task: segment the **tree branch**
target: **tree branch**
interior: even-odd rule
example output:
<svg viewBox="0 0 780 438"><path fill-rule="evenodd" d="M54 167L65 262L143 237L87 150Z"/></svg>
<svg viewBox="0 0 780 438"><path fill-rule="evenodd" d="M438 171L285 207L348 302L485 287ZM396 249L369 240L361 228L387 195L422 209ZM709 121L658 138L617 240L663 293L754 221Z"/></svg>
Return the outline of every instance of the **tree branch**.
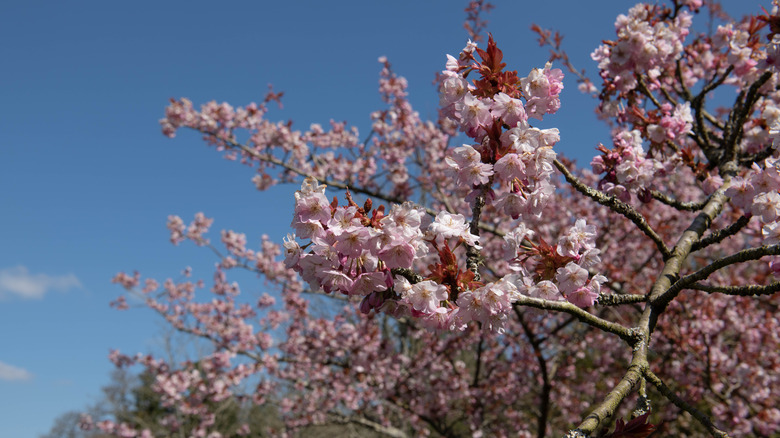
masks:
<svg viewBox="0 0 780 438"><path fill-rule="evenodd" d="M566 301L553 301L524 296L520 296L515 303L515 305L532 307L547 310L553 310L571 314L582 322L606 332L611 333L616 335L629 344L633 346L639 339L634 330L625 327L619 324L605 320L586 311Z"/></svg>
<svg viewBox="0 0 780 438"><path fill-rule="evenodd" d="M723 185L711 196L705 206L678 240L669 258L665 260L663 269L650 290L649 301L643 312L638 325L632 332L639 340L633 344L632 358L628 369L622 379L596 408L576 429L570 432L568 436L580 436L590 434L602 426L605 420L611 417L619 404L629 393L635 384L641 379L648 367L647 356L650 337L660 315L677 293L668 293L674 279L678 278L682 265L690 254L692 245L699 240L701 236L721 210L727 198L724 193L730 183L730 178L726 178Z"/></svg>
<svg viewBox="0 0 780 438"><path fill-rule="evenodd" d="M635 303L646 302L648 298L644 295L634 294L608 294L600 293L597 302L598 305L607 306L613 306L625 304L631 304Z"/></svg>
<svg viewBox="0 0 780 438"><path fill-rule="evenodd" d="M727 126L728 135L724 136L724 142L725 149L723 157L723 161L733 161L737 156L737 151L744 127L745 122L753 110L753 106L758 100L761 95L757 92L774 74L772 70L767 70L752 84L748 90L742 103L738 99L729 115L729 122Z"/></svg>
<svg viewBox="0 0 780 438"><path fill-rule="evenodd" d="M663 395L675 405L679 408L689 413L701 423L708 431L712 436L720 438L729 438L729 435L725 432L717 428L707 416L678 396L669 388L649 369L645 369L644 374L647 380L655 386L659 391Z"/></svg>
<svg viewBox="0 0 780 438"><path fill-rule="evenodd" d="M693 273L681 278L669 287L656 301L657 303L667 302L668 297L676 296L680 291L701 280L705 280L711 274L724 267L734 264L752 260L756 260L768 255L780 255L780 244L774 245L767 245L755 248L749 248L719 259Z"/></svg>
<svg viewBox="0 0 780 438"><path fill-rule="evenodd" d="M771 295L779 291L780 291L780 282L776 282L766 285L727 286L716 286L697 283L689 286L689 288L703 291L711 293L719 293L728 295L743 296L752 296Z"/></svg>
<svg viewBox="0 0 780 438"><path fill-rule="evenodd" d="M289 164L272 155L262 154L258 152L246 145L239 143L234 140L221 137L215 133L200 131L194 128L189 128L207 135L212 136L217 140L224 143L225 148L230 149L238 149L247 154L260 161L278 166L288 171L300 176L314 178L318 183L342 190L348 190L391 203L402 204L408 200L406 200L391 196L381 192L358 186L352 186L330 179L314 175ZM505 234L493 226L477 222L478 229L483 230L501 237ZM428 214L435 217L438 212L428 207L422 206ZM445 208L449 209L445 202Z"/></svg>
<svg viewBox="0 0 780 438"><path fill-rule="evenodd" d="M580 432L588 436L605 423L605 421L613 416L619 405L641 379L648 366L645 354L640 354L647 351L643 348L640 350L636 350L631 363L626 373L622 379L596 408L589 414L578 427L569 434Z"/></svg>
<svg viewBox="0 0 780 438"><path fill-rule="evenodd" d="M697 211L702 209L706 203L706 200L702 202L691 202L685 203L671 197L661 192L656 190L652 190L651 193L653 198L665 204L675 208L679 210L690 211Z"/></svg>
<svg viewBox="0 0 780 438"><path fill-rule="evenodd" d="M721 211L728 199L724 194L730 183L730 178L727 177L724 183L710 198L706 205L689 226L683 233L674 248L672 257L666 260L663 270L651 289L649 300L652 311L643 313L643 318L648 317L647 325L648 335L652 332L657 322L657 318L665 309L668 304L677 294L680 290L672 290L672 285L679 277L683 264L687 259L694 245L701 237L706 229L708 229L714 219Z"/></svg>
<svg viewBox="0 0 780 438"><path fill-rule="evenodd" d="M609 196L598 190L589 187L584 184L569 171L557 158L554 162L555 166L562 172L565 178L576 190L600 204L608 207L613 211L624 216L630 220L647 236L654 242L662 254L664 259L670 258L671 253L660 237L649 225L644 217L629 205L612 196Z"/></svg>
<svg viewBox="0 0 780 438"><path fill-rule="evenodd" d="M693 244L691 251L694 252L713 244L717 243L727 238L736 234L749 223L750 218L743 215L737 221L723 229L715 231L699 240Z"/></svg>
<svg viewBox="0 0 780 438"><path fill-rule="evenodd" d="M377 433L394 438L406 438L408 435L400 429L392 427L387 427L375 422L369 420L363 417L353 416L345 416L334 413L328 413L334 421L342 424L351 423L357 424L372 430Z"/></svg>
<svg viewBox="0 0 780 438"><path fill-rule="evenodd" d="M546 361L543 354L542 343L535 335L528 324L524 320L518 307L514 305L513 309L532 347L539 366L540 372L542 379L542 388L540 398L539 414L537 424L537 438L544 438L546 434L546 430L550 407L550 395L552 387Z"/></svg>

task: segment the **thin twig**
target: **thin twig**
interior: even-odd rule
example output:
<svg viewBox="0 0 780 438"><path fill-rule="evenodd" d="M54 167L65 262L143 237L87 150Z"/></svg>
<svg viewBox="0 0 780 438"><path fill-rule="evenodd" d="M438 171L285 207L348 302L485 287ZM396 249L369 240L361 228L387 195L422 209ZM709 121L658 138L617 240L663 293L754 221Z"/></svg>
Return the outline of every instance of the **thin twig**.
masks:
<svg viewBox="0 0 780 438"><path fill-rule="evenodd" d="M693 244L691 251L694 252L713 244L720 242L726 238L734 235L747 225L750 219L749 217L743 215L734 223L724 228L714 232L700 239L700 240Z"/></svg>
<svg viewBox="0 0 780 438"><path fill-rule="evenodd" d="M704 280L716 271L733 264L759 259L765 256L774 255L780 255L780 244L774 245L767 245L755 248L746 249L725 257L716 260L704 267L693 273L681 278L670 286L659 298L657 302L663 302L670 296L674 296L682 290L689 287L699 281Z"/></svg>
<svg viewBox="0 0 780 438"><path fill-rule="evenodd" d="M539 416L537 420L537 434L538 438L544 438L546 434L546 430L550 408L550 395L552 387L548 370L547 361L544 356L542 341L536 337L530 326L525 321L518 307L514 305L513 309L533 350L538 363L542 380L542 388L540 396Z"/></svg>
<svg viewBox="0 0 780 438"><path fill-rule="evenodd" d="M607 294L601 293L598 298L597 303L602 306L613 306L625 304L631 304L635 303L646 302L648 298L644 295L634 294Z"/></svg>
<svg viewBox="0 0 780 438"><path fill-rule="evenodd" d="M752 296L771 295L779 291L780 291L780 282L776 282L766 285L727 286L716 286L698 283L689 286L690 289L700 290L711 293L719 293L728 295L743 296Z"/></svg>
<svg viewBox="0 0 780 438"><path fill-rule="evenodd" d="M652 190L651 193L653 198L665 204L675 208L679 210L690 211L696 211L701 210L706 203L706 200L701 202L682 202L656 190Z"/></svg>
<svg viewBox="0 0 780 438"><path fill-rule="evenodd" d="M678 396L669 388L649 369L644 369L644 375L648 381L654 385L659 391L664 396L679 408L689 413L701 423L705 427L712 436L720 438L729 438L729 435L725 432L716 427L708 417L700 411Z"/></svg>
<svg viewBox="0 0 780 438"><path fill-rule="evenodd" d="M546 310L553 310L567 313L577 318L582 322L606 332L611 333L616 335L629 344L633 346L638 340L637 334L633 330L616 323L603 319L588 312L566 301L553 301L524 296L519 296L514 305L533 307Z"/></svg>

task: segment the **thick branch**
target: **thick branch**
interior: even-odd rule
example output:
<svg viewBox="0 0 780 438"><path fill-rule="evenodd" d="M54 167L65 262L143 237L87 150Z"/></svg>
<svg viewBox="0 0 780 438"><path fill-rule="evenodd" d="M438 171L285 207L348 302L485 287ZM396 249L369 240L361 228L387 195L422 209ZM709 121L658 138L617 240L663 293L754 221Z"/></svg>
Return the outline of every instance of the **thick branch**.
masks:
<svg viewBox="0 0 780 438"><path fill-rule="evenodd" d="M653 312L644 312L643 318L648 317L648 335L652 332L657 322L657 318L665 309L668 304L677 294L680 290L672 291L671 286L679 277L683 264L687 259L694 245L709 227L714 219L721 211L728 198L724 194L730 183L731 179L727 178L723 185L712 195L706 205L682 235L675 246L671 257L665 263L663 270L651 289L650 298L650 304Z"/></svg>
<svg viewBox="0 0 780 438"><path fill-rule="evenodd" d="M354 423L372 430L375 432L385 436L396 438L406 438L408 435L401 430L393 427L387 427L375 422L369 420L363 417L353 416L345 416L333 413L329 413L335 422L338 422L343 424L348 423Z"/></svg>
<svg viewBox="0 0 780 438"><path fill-rule="evenodd" d="M640 381L648 366L645 354L636 354L635 352L634 357L626 373L622 379L597 407L586 417L576 430L588 436L600 427L605 424L605 421L613 416L619 405L631 391L634 386ZM642 351L646 351L643 347Z"/></svg>

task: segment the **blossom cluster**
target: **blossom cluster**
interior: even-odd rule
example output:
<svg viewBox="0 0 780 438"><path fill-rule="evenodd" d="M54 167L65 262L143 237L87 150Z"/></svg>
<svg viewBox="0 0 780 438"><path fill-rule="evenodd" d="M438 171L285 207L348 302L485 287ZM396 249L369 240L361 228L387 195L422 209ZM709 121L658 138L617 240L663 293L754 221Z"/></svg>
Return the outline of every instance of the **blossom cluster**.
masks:
<svg viewBox="0 0 780 438"><path fill-rule="evenodd" d="M409 203L394 205L386 215L384 206L374 209L370 200L362 207L355 203L348 192L346 206L325 197L325 186L308 177L295 195L294 234L285 238L286 265L296 270L312 289L361 298L360 310L368 314L372 309L396 315L412 315L428 327L446 330L463 330L471 321L478 321L486 330L501 332L513 304L524 294L557 300L567 299L580 307L592 306L606 277L598 275L591 277L587 270L600 261L594 244L595 228L579 220L554 249L544 242L516 251L534 232L518 234L524 223L506 237L517 249L509 258L515 269L514 273L488 282L480 281L476 268L463 269L465 262L458 248L464 246L479 251L480 247L474 227L463 215L440 210L433 218L424 210ZM477 198L513 219L539 217L554 191L550 178L554 170L554 146L559 140L558 129L538 129L529 124L529 117L540 118L559 109L562 73L559 69L534 69L526 78L518 78L516 72L505 71L501 52L491 37L485 51L470 42L457 59L449 55L446 69L441 77L440 100L442 115L477 142L454 148L444 159L447 174L455 186L465 190L474 208L483 209ZM476 71L482 77L469 83L466 76ZM544 265L549 272L535 273L534 268ZM309 240L302 244L297 239Z"/></svg>
<svg viewBox="0 0 780 438"><path fill-rule="evenodd" d="M197 418L192 436L201 436L207 438L223 438L222 434L216 431L208 432L215 424L216 416L209 408L207 403L218 403L229 399L232 395L232 388L256 372L255 367L242 364L234 366L231 362L235 355L224 351L218 351L199 361L197 365L174 370L166 362L148 355L137 354L132 357L113 350L108 357L119 368L125 368L136 364L143 365L155 378L152 388L159 395L163 407L170 409L171 413L164 415L161 421L163 426L170 431L184 430L186 420L182 415ZM82 415L79 422L82 430L98 430L103 433L123 438L152 438L156 435L148 428L149 424L144 424L140 427L131 425L126 422L108 420L96 421L89 415ZM248 425L244 424L236 428L235 433L239 436L247 436L250 431Z"/></svg>
<svg viewBox="0 0 780 438"><path fill-rule="evenodd" d="M415 257L424 255L427 251L421 228L424 213L410 203L395 206L389 214L385 215L383 205L374 210L372 217L370 202L362 208L351 202L346 206L331 205L325 195L325 187L312 178L306 178L295 196L296 202L292 225L296 233L288 236L284 243L285 253L285 266L295 268L314 290L323 289L327 292L338 292L351 296L365 297L364 306L379 307L384 300L385 292L392 283L390 270L396 268L410 268ZM442 227L450 229L453 236L462 231L456 224L436 222ZM310 239L310 244L305 245L309 252L305 253L295 238Z"/></svg>
<svg viewBox="0 0 780 438"><path fill-rule="evenodd" d="M671 12L666 8L639 3L628 11L628 15L619 15L615 23L617 41L607 41L594 51L591 56L598 64L601 76L610 91L625 92L634 89L638 86L636 72L641 72L647 75L651 82L647 85L652 89L659 87L657 81L669 63L673 63L682 52L684 39L688 35L692 17L688 11L680 11L672 21L658 19Z"/></svg>
<svg viewBox="0 0 780 438"><path fill-rule="evenodd" d="M632 193L637 194L644 198L648 190L652 187L655 176L658 172L663 170L663 165L656 160L647 157L643 145L641 133L637 130L622 130L615 133L613 137L614 149L608 149L601 144L598 149L603 154L593 158L591 164L594 174L604 174L599 184L599 189L624 201L629 201Z"/></svg>
<svg viewBox="0 0 780 438"><path fill-rule="evenodd" d="M762 167L754 163L750 172L743 177L735 177L726 192L731 198L734 205L761 219L762 225L761 231L766 245L780 244L780 190L780 158L771 157L764 160ZM780 273L780 261L776 257L771 266L776 273Z"/></svg>
<svg viewBox="0 0 780 438"><path fill-rule="evenodd" d="M555 113L559 108L563 74L560 69L552 69L549 63L542 69L533 69L526 78L518 78L516 71L503 71L502 56L491 36L486 51L469 42L457 59L449 54L447 65L441 76L440 101L442 115L456 124L462 132L475 140L476 144L458 147L445 159L450 175L460 187L475 189L468 199L473 199L480 187L487 188L497 207L515 220L524 214L539 215L554 189L549 180L554 168L552 163L556 155L552 148L560 139L558 129L539 129L531 126L528 121L529 117L540 119L546 114ZM476 70L482 78L469 83L467 76ZM480 56L481 62L476 62L475 53Z"/></svg>
<svg viewBox="0 0 780 438"><path fill-rule="evenodd" d="M555 301L566 300L580 307L588 307L594 305L601 291L601 286L607 281L606 277L600 274L591 275L590 270L600 263L600 250L595 246L596 230L595 225L588 225L585 219L579 219L565 234L560 237L557 245L553 246L542 241L535 243L531 240L535 233L522 224L504 236L504 258L512 263L512 267L518 274L515 280L519 294Z"/></svg>

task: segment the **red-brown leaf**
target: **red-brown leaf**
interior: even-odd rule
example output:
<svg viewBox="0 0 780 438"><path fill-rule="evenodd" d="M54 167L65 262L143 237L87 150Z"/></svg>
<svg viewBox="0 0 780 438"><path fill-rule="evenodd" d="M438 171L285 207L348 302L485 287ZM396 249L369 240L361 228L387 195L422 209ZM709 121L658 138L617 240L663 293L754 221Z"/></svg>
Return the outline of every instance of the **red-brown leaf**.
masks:
<svg viewBox="0 0 780 438"><path fill-rule="evenodd" d="M652 434L655 430L656 426L647 422L649 412L625 423L622 418L618 419L616 422L615 430L610 434L606 435L605 438L646 438Z"/></svg>

